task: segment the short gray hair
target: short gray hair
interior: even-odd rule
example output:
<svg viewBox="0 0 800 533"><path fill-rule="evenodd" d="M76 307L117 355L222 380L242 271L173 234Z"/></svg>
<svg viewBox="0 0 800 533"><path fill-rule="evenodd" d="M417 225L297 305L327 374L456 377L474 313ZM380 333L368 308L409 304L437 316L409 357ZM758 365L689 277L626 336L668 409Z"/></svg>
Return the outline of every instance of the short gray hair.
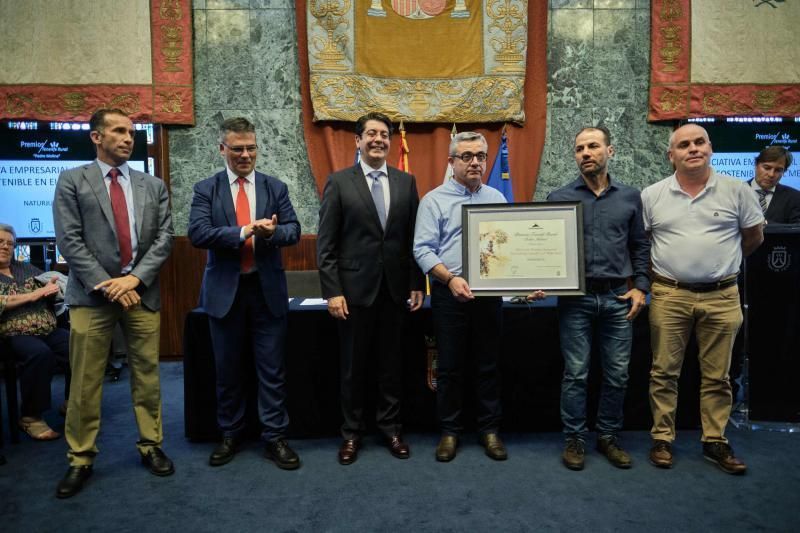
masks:
<svg viewBox="0 0 800 533"><path fill-rule="evenodd" d="M17 238L16 233L14 229L11 225L3 223L0 223L0 231L6 232L12 234L14 238L15 242Z"/></svg>
<svg viewBox="0 0 800 533"><path fill-rule="evenodd" d="M710 142L710 138L706 129L698 123L691 122L687 122L677 128L670 134L668 142L668 149L672 149L677 132L683 128L689 126L695 126L702 130L706 140Z"/></svg>
<svg viewBox="0 0 800 533"><path fill-rule="evenodd" d="M488 144L485 138L482 134L476 132L468 131L466 132L461 132L456 134L451 141L449 147L449 156L455 156L457 152L456 151L457 145L461 142L480 140L488 151Z"/></svg>

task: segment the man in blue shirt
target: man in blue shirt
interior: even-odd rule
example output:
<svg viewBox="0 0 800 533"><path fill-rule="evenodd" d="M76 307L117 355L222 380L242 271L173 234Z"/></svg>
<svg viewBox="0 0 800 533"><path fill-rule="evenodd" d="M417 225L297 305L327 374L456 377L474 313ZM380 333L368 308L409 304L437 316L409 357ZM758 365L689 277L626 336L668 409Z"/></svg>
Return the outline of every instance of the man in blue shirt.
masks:
<svg viewBox="0 0 800 533"><path fill-rule="evenodd" d="M437 386L437 408L442 434L436 453L436 460L446 462L455 458L458 436L464 428L461 419L463 364L468 361L475 366L478 428L487 455L494 460L506 460L507 452L498 435L501 411L497 371L497 360L500 341L502 302L501 297L485 297L475 298L462 274L462 232L461 205L469 204L506 203L503 194L481 182L485 173L488 146L483 135L472 132L461 132L454 137L449 146L449 161L453 169L453 178L430 192L420 202L416 222L414 240L414 256L421 269L431 277L431 303L438 349Z"/></svg>
<svg viewBox="0 0 800 533"><path fill-rule="evenodd" d="M604 126L583 128L576 136L574 154L581 175L571 183L551 193L547 201L580 201L583 206L583 219L586 295L560 297L558 303L560 342L565 365L561 393L561 416L567 442L561 459L570 470L581 470L584 466L584 451L587 432L586 417L586 401L591 349L595 337L603 371L603 380L596 425L598 435L597 448L617 468L631 468L631 458L620 446L618 434L623 424L623 405L627 382L632 340L632 322L644 306L649 286L648 276L650 244L643 227L641 195L639 191L611 179L607 165L614 152L609 132Z"/></svg>

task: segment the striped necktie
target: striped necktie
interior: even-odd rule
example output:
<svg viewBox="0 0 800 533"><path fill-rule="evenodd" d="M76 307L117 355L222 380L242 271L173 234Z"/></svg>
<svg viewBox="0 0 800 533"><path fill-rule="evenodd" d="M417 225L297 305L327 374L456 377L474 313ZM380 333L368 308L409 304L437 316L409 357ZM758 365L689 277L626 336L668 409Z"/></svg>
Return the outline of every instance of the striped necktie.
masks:
<svg viewBox="0 0 800 533"><path fill-rule="evenodd" d="M760 188L757 192L758 196L759 204L763 213L766 213L768 205L767 202L767 195L772 191L765 190Z"/></svg>

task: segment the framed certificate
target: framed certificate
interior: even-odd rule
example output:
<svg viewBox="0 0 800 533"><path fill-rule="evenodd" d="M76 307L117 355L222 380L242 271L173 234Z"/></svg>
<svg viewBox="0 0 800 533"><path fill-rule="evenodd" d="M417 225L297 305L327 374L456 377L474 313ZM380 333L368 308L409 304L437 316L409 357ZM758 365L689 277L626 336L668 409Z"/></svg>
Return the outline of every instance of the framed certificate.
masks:
<svg viewBox="0 0 800 533"><path fill-rule="evenodd" d="M475 295L521 295L540 289L551 295L585 295L582 206L580 202L533 202L529 203L462 205L462 231L463 275Z"/></svg>

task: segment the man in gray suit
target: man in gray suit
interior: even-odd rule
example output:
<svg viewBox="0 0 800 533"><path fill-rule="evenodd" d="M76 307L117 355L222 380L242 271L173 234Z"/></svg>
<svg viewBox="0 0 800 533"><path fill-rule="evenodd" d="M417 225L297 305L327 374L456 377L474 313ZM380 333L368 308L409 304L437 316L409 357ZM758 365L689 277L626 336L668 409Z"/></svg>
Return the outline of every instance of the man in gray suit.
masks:
<svg viewBox="0 0 800 533"><path fill-rule="evenodd" d="M94 113L90 120L90 137L96 148L97 158L94 162L62 172L57 183L53 206L57 244L69 266L69 280L65 301L70 307L70 359L72 382L65 427L70 468L57 487L56 497L67 498L79 492L90 475L97 450L95 443L99 429L102 383L115 325L121 322L127 341L133 403L140 437L136 444L143 463L154 475L165 476L174 473L174 466L162 450L162 423L159 379L160 299L158 274L172 247L173 231L167 190L163 181L130 168L127 163L133 150L134 128L130 119L119 109L103 109Z"/></svg>

